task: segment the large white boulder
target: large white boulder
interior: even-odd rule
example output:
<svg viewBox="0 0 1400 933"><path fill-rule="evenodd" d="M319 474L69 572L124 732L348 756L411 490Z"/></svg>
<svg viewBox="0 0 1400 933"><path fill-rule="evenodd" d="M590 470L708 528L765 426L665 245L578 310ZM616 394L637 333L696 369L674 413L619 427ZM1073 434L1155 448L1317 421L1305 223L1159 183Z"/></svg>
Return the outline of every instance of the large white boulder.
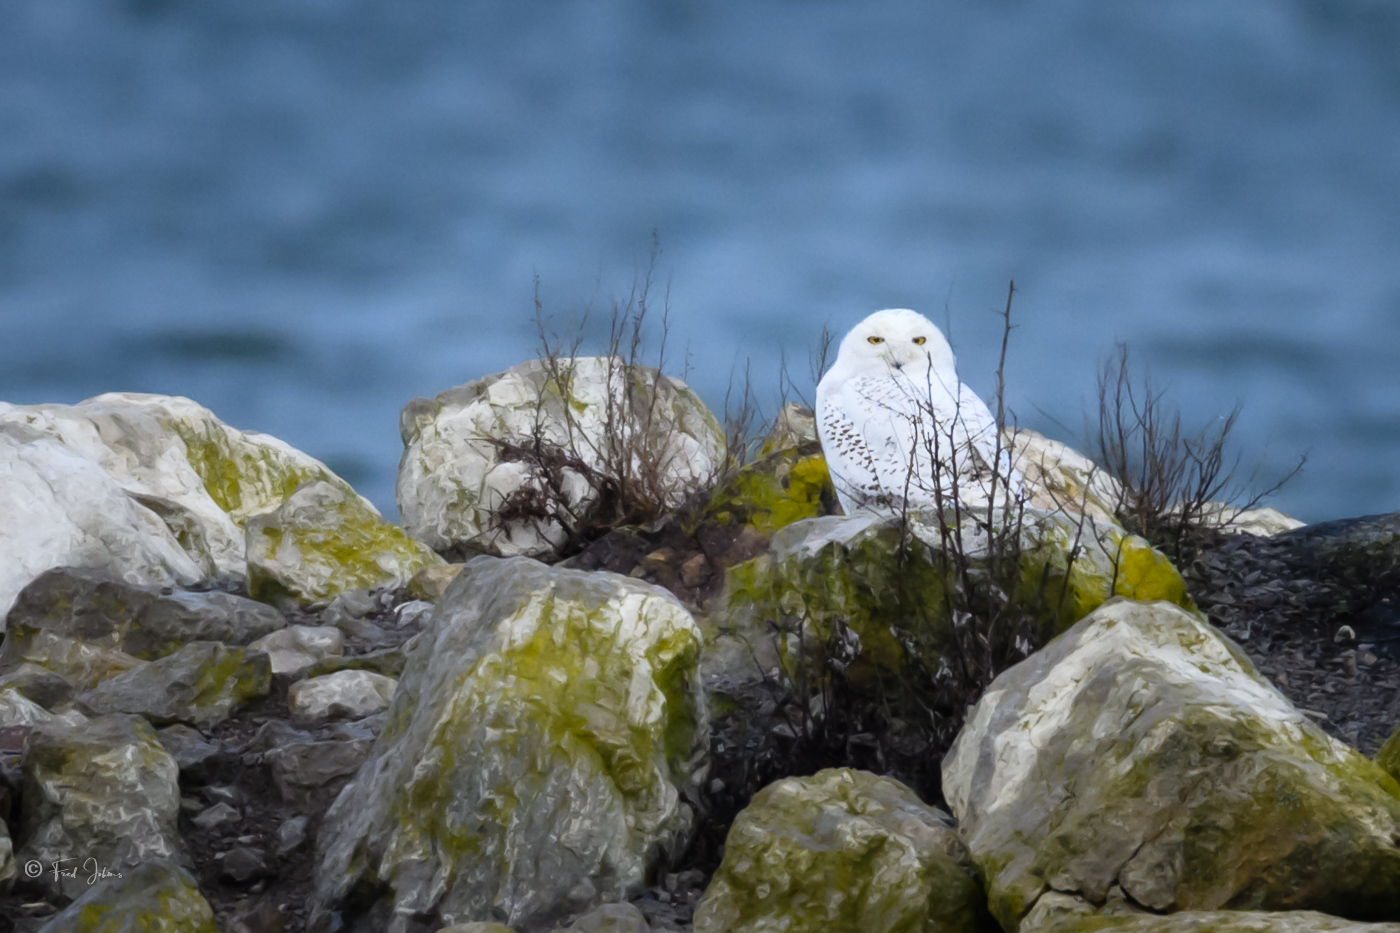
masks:
<svg viewBox="0 0 1400 933"><path fill-rule="evenodd" d="M195 582L204 576L204 569L192 559L160 516L128 495L128 491L99 465L70 450L60 442L24 426L0 421L0 621L24 587L45 571L57 566L99 567L130 583L164 585Z"/></svg>
<svg viewBox="0 0 1400 933"><path fill-rule="evenodd" d="M991 911L1006 931L1016 931L1028 914L1044 915L1043 897L1078 896L1091 912L1117 902L1163 912L1230 909L1311 910L1360 919L1400 919L1400 786L1373 763L1321 731L1263 679L1240 649L1194 615L1173 604L1109 601L1036 654L998 676L974 708L943 765L943 791L970 851L985 875Z"/></svg>
<svg viewBox="0 0 1400 933"><path fill-rule="evenodd" d="M275 508L303 484L321 479L349 489L349 485L314 458L267 434L237 430L220 421L206 408L179 396L110 392L73 405L10 405L0 401L0 427L23 444L38 444L46 436L72 455L61 465L50 455L38 467L39 479L22 479L19 489L0 467L0 504L48 481L56 487L47 494L67 508L62 511L70 524L85 524L97 489L83 495L73 487L87 482L99 488L122 490L143 506L138 517L130 517L133 506L114 507L107 523L125 534L131 540L158 522L186 553L184 571L195 565L202 576L244 576L244 525L250 516ZM7 511L0 511L0 542L22 537L14 546L23 550L57 535L41 525L30 531L8 527ZM159 583L152 572L132 583ZM23 458L40 457L29 450Z"/></svg>
<svg viewBox="0 0 1400 933"><path fill-rule="evenodd" d="M583 515L598 501L599 491L583 471L609 471L609 464L623 464L659 492L664 506L676 507L691 493L708 485L725 463L725 433L714 416L684 383L644 367L628 367L614 357L591 357L562 361L568 374L562 387L549 366L536 360L444 392L433 399L415 399L402 411L400 427L405 448L397 478L397 501L407 532L436 549L537 556L550 552L566 538L559 522L497 515L502 505L548 490L575 515ZM547 479L511 446L530 448L538 438L550 452L562 452L555 475Z"/></svg>

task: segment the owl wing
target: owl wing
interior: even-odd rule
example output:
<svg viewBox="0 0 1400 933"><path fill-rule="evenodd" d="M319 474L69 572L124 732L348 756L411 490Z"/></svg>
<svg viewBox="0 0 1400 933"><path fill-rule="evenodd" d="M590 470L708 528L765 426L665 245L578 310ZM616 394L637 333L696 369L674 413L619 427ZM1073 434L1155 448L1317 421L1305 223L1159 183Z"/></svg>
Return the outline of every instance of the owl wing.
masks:
<svg viewBox="0 0 1400 933"><path fill-rule="evenodd" d="M838 498L847 514L881 494L880 478L875 466L875 451L867 434L869 406L849 391L849 381L826 393L819 391L817 402L818 430L827 464Z"/></svg>

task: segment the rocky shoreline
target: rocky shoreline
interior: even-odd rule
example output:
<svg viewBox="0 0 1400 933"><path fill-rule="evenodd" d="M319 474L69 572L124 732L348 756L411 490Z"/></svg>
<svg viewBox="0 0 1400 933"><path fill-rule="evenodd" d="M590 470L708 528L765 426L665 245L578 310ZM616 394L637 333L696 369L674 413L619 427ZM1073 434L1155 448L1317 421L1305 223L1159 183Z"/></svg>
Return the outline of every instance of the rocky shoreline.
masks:
<svg viewBox="0 0 1400 933"><path fill-rule="evenodd" d="M1022 431L1011 443L1033 495L1010 557L1012 577L1058 593L1054 608L1011 594L1031 641L982 696L966 696L946 734L890 722L891 684L943 674L965 624L939 554L955 545L977 580L996 572L987 528L837 514L820 450L800 412L789 410L753 464L726 472L719 423L681 383L595 360L566 377L534 363L406 407L400 493L405 529L389 524L324 466L268 437L234 431L188 400L106 395L79 406L0 406L0 597L7 611L0 668L0 933L143 930L301 933L800 930L1400 929L1400 785L1383 747L1400 719L1400 515L1214 536L1181 568L1115 524L1093 465L1066 447ZM886 731L843 733L835 745L812 738L837 718L831 673ZM597 533L622 494L653 500L653 518ZM632 437L632 474L604 455L608 435ZM88 859L109 878L52 872ZM639 395L624 407L606 405L610 391Z"/></svg>

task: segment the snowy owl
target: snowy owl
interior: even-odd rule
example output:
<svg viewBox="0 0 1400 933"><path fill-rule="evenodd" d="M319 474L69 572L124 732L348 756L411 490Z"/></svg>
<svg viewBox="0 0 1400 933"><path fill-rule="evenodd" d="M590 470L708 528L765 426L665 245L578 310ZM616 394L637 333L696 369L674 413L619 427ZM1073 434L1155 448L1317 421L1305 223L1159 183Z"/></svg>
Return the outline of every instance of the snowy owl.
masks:
<svg viewBox="0 0 1400 933"><path fill-rule="evenodd" d="M938 511L940 497L946 514L957 508L985 508L992 492L993 465L997 460L997 426L987 406L957 378L953 351L939 329L923 316L906 308L875 312L855 326L842 340L835 363L819 383L816 394L818 430L835 489L844 511L849 515L857 508ZM1022 496L1022 483L1003 449L995 492L998 503Z"/></svg>

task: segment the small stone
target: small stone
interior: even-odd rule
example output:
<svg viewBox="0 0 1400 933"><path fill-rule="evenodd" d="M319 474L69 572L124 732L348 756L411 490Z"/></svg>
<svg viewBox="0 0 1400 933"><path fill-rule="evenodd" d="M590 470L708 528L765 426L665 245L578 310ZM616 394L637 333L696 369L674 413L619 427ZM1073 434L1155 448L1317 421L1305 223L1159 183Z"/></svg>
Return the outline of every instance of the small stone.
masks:
<svg viewBox="0 0 1400 933"><path fill-rule="evenodd" d="M687 587L693 589L698 588L708 580L711 575L705 555L697 554L686 561L680 568L680 573L682 584Z"/></svg>
<svg viewBox="0 0 1400 933"><path fill-rule="evenodd" d="M1356 634L1354 629L1349 625L1342 625L1336 632L1334 636L1334 642L1340 644L1356 641Z"/></svg>
<svg viewBox="0 0 1400 933"><path fill-rule="evenodd" d="M305 816L297 816L284 821L278 828L276 855L282 857L300 848L307 840L307 828L310 820Z"/></svg>
<svg viewBox="0 0 1400 933"><path fill-rule="evenodd" d="M265 855L261 850L245 846L240 846L222 854L220 878L238 883L246 883L267 875L268 871L265 861Z"/></svg>
<svg viewBox="0 0 1400 933"><path fill-rule="evenodd" d="M206 809L193 818L192 822L197 826L203 829L208 829L223 823L240 819L241 815L240 811L227 803L218 803Z"/></svg>
<svg viewBox="0 0 1400 933"><path fill-rule="evenodd" d="M347 717L358 718L372 714L388 707L397 686L397 680L364 670L346 670L298 682L289 689L288 704L294 715L309 718Z"/></svg>

